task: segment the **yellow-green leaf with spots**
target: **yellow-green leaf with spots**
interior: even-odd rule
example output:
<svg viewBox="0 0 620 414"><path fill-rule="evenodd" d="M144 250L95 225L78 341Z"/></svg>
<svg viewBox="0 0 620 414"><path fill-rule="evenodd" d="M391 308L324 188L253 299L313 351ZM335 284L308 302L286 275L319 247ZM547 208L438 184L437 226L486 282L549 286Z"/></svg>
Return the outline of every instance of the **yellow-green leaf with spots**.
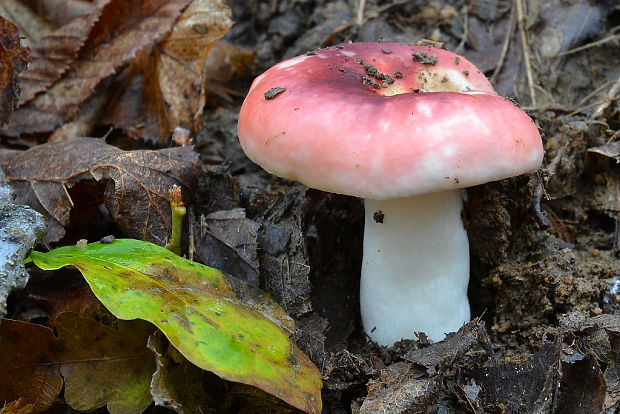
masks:
<svg viewBox="0 0 620 414"><path fill-rule="evenodd" d="M36 265L45 270L52 270L69 265L77 267L82 273L95 294L114 315L121 319L144 319L156 325L186 358L201 368L211 371L225 379L255 386L308 413L319 413L321 409L321 377L317 368L295 345L291 338L294 328L291 318L265 293L219 271L180 257L162 247L146 242L130 239L121 239L108 244L93 243L84 247L66 246L44 253L32 251L30 256Z"/></svg>

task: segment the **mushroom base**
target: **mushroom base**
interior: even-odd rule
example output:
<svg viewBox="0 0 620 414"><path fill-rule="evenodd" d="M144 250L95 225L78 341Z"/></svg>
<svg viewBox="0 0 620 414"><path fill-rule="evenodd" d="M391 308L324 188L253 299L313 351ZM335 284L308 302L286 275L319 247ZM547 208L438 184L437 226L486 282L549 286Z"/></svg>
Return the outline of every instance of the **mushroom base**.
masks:
<svg viewBox="0 0 620 414"><path fill-rule="evenodd" d="M446 333L458 330L470 317L467 289L469 277L469 248L467 236L461 218L462 202L461 189L406 198L385 200L365 200L365 230L360 292L361 312L365 331L373 340L382 345L391 345L398 340L415 338L414 332L423 332L434 341L442 340Z"/></svg>

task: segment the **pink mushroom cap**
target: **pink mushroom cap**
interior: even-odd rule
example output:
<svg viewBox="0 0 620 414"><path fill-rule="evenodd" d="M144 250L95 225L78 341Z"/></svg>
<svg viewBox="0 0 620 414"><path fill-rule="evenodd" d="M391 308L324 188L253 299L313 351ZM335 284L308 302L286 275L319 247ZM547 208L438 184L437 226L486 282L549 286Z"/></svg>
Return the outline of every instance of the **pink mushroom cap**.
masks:
<svg viewBox="0 0 620 414"><path fill-rule="evenodd" d="M527 114L512 102L498 95L484 75L466 59L440 48L384 43L359 43L332 47L292 58L277 64L255 79L240 111L238 133L241 145L248 157L272 174L299 181L311 187L331 192L375 199L388 199L466 187L535 171L541 164L544 152L538 128Z"/></svg>

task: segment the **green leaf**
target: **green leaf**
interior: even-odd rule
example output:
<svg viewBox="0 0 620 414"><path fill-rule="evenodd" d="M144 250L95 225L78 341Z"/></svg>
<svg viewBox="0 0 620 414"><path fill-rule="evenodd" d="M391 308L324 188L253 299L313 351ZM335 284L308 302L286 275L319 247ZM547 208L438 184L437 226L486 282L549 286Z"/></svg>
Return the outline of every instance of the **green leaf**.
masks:
<svg viewBox="0 0 620 414"><path fill-rule="evenodd" d="M156 325L186 358L201 368L211 371L225 379L255 386L282 399L293 406L310 413L319 413L321 409L321 377L317 368L295 345L291 338L294 327L291 320L279 306L263 292L219 271L180 257L160 246L132 239L120 239L109 244L93 243L84 247L66 246L44 253L32 251L30 255L36 265L45 270L53 270L68 265L74 265L80 270L96 295L115 316L121 319L144 319Z"/></svg>

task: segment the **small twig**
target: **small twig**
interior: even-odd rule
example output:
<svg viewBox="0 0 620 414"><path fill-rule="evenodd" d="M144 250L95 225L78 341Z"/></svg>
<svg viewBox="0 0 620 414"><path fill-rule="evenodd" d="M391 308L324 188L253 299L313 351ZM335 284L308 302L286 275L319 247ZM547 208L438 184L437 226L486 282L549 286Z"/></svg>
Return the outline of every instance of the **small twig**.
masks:
<svg viewBox="0 0 620 414"><path fill-rule="evenodd" d="M534 89L534 83L532 73L530 57L528 44L526 35L525 30L525 22L522 5L522 0L515 0L516 4L517 16L517 20L521 41L522 48L526 67L526 72L528 83L531 101L533 106L536 106L536 97Z"/></svg>
<svg viewBox="0 0 620 414"><path fill-rule="evenodd" d="M620 39L620 34L616 34L604 38L594 42L575 48L559 53L552 57L555 58L579 52L608 42L616 39Z"/></svg>
<svg viewBox="0 0 620 414"><path fill-rule="evenodd" d="M468 13L469 9L466 5L463 8L464 13L463 26L463 34L461 38L461 40L454 53L461 54L463 50L469 34L469 26Z"/></svg>
<svg viewBox="0 0 620 414"><path fill-rule="evenodd" d="M516 27L516 15L514 2L511 7L510 16L508 26L501 53L492 76L490 78L490 82L494 85L501 70L512 38Z"/></svg>
<svg viewBox="0 0 620 414"><path fill-rule="evenodd" d="M601 92L611 84L614 82L612 81L608 81L581 99L578 103L580 105L584 104L586 102L591 98Z"/></svg>
<svg viewBox="0 0 620 414"><path fill-rule="evenodd" d="M574 107L567 107L563 105L557 104L544 104L546 105L536 106L537 107L531 106L521 106L521 110L522 109L527 112L536 112L549 111L562 112L566 113L569 112L574 111Z"/></svg>
<svg viewBox="0 0 620 414"><path fill-rule="evenodd" d="M491 341L485 326L483 325L482 325L479 332L483 339L487 348L487 350L494 365L497 365L499 361L498 360L493 348L493 345Z"/></svg>
<svg viewBox="0 0 620 414"><path fill-rule="evenodd" d="M358 0L358 4L356 16L356 24L359 28L363 25L364 21L364 10L365 8L366 0Z"/></svg>
<svg viewBox="0 0 620 414"><path fill-rule="evenodd" d="M616 99L616 96L620 90L620 76L614 84L610 89L604 102L600 104L594 112L591 117L591 119L594 119L601 115L604 110Z"/></svg>
<svg viewBox="0 0 620 414"><path fill-rule="evenodd" d="M548 201L549 197L544 187L543 179L539 170L537 174L537 180L535 192L535 200L532 207L533 209L538 223L541 228L547 228L551 226L551 224L547 216L546 212L542 210L541 205L543 194Z"/></svg>
<svg viewBox="0 0 620 414"><path fill-rule="evenodd" d="M549 179L555 175L561 160L564 156L568 148L572 141L572 139L568 139L563 144L549 164L541 171L540 169L537 175L537 181L535 193L535 201L533 207L538 222L541 227L546 228L551 226L551 224L547 217L547 213L542 210L541 205L543 195L547 201L551 199L549 195L546 191L545 186Z"/></svg>
<svg viewBox="0 0 620 414"><path fill-rule="evenodd" d="M619 239L620 241L620 214L618 214L616 218L614 236L612 250L613 253L617 258L620 254L620 244Z"/></svg>
<svg viewBox="0 0 620 414"><path fill-rule="evenodd" d="M586 109L592 108L598 105L601 105L607 101L598 101L581 107L576 109L569 113L560 116L555 118L554 121L562 120L562 119L573 116L579 113L583 113Z"/></svg>
<svg viewBox="0 0 620 414"><path fill-rule="evenodd" d="M534 84L535 91L536 90L538 90L544 94L551 103L552 104L556 104L556 102L552 94L546 90L541 86L536 84Z"/></svg>
<svg viewBox="0 0 620 414"><path fill-rule="evenodd" d="M620 129L613 134L611 136L607 141L605 145L609 145L612 142L618 137L620 137Z"/></svg>

